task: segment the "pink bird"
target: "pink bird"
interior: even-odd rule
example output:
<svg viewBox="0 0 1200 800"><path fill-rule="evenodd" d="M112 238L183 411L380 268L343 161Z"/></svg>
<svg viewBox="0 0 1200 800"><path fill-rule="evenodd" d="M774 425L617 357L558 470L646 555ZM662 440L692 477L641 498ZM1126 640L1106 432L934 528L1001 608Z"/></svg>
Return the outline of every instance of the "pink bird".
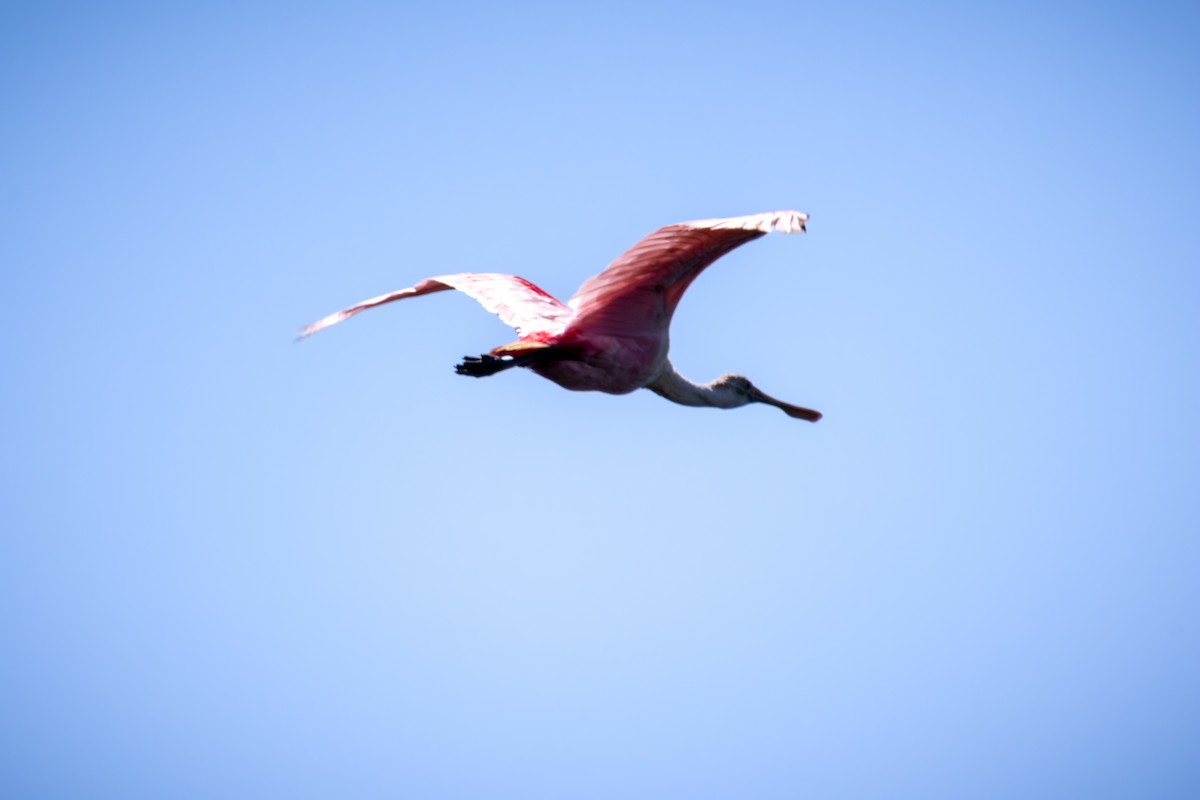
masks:
<svg viewBox="0 0 1200 800"><path fill-rule="evenodd" d="M586 280L566 305L523 278L500 273L463 273L430 277L409 288L372 298L337 312L301 329L302 339L367 309L404 298L455 289L472 297L518 332L518 339L478 357L465 356L456 373L482 378L512 367L525 367L567 389L626 394L643 387L681 405L732 408L760 402L782 409L788 416L815 422L823 416L817 411L781 402L763 393L742 375L727 374L707 384L696 384L679 375L668 359L669 327L673 312L690 283L718 257L769 232L805 233L807 215L794 211L781 211L737 217L694 221L664 227L645 237L598 275Z"/></svg>

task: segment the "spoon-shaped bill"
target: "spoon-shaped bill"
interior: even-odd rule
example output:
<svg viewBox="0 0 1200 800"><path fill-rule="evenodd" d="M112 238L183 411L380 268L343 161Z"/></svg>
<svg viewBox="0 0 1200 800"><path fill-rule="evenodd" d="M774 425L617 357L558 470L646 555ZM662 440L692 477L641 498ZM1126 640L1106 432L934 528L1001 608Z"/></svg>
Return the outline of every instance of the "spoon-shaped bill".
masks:
<svg viewBox="0 0 1200 800"><path fill-rule="evenodd" d="M753 401L770 405L779 408L790 417L802 419L812 422L819 421L823 417L820 412L810 409L785 403L769 396L756 388L752 388L750 396Z"/></svg>

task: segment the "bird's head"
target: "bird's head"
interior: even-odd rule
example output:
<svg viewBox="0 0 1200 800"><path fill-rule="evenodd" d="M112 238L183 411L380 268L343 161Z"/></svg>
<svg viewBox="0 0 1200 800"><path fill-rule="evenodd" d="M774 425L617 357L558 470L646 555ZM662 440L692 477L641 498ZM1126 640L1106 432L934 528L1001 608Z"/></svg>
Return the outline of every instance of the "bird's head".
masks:
<svg viewBox="0 0 1200 800"><path fill-rule="evenodd" d="M822 414L814 410L785 403L769 396L757 388L744 375L728 374L717 379L710 384L713 389L725 395L730 403L729 408L752 403L763 403L778 408L791 417L815 422L822 418Z"/></svg>

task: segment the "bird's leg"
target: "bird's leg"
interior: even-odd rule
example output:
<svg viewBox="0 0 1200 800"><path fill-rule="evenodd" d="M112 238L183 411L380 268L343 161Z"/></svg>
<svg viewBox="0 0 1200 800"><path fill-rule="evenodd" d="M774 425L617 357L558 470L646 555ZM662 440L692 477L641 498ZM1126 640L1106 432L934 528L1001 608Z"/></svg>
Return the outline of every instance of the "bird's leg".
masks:
<svg viewBox="0 0 1200 800"><path fill-rule="evenodd" d="M456 365L455 370L457 374L470 376L479 378L489 376L510 368L522 365L523 359L509 356L503 357L498 357L488 354L484 354L477 357L464 356L462 363Z"/></svg>
<svg viewBox="0 0 1200 800"><path fill-rule="evenodd" d="M564 357L563 353L552 346L541 342L520 341L494 348L490 353L476 357L466 356L461 364L456 365L456 374L477 377L485 377L513 367L525 367L536 363L557 360Z"/></svg>

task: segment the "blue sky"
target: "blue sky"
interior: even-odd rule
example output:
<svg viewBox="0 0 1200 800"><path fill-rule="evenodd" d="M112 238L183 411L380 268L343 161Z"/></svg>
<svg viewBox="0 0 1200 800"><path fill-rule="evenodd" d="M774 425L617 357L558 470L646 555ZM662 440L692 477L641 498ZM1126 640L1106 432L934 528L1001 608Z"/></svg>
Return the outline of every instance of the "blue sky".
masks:
<svg viewBox="0 0 1200 800"><path fill-rule="evenodd" d="M1198 385L1199 14L1186 4L954 4L584 5L218 4L39 4L0 10L0 253L7 298L0 528L0 794L13 797L820 798L1186 797L1200 793ZM807 237L766 236L720 261L690 288L673 326L673 364L696 381L740 371L772 395L826 412L813 426L760 406L725 412L676 407L645 391L624 397L570 393L527 373L473 381L453 375L456 360L510 340L510 331L464 297L442 294L372 312L297 346L294 329L346 304L447 271L518 273L563 298L647 231L677 221L780 209L810 213Z"/></svg>

